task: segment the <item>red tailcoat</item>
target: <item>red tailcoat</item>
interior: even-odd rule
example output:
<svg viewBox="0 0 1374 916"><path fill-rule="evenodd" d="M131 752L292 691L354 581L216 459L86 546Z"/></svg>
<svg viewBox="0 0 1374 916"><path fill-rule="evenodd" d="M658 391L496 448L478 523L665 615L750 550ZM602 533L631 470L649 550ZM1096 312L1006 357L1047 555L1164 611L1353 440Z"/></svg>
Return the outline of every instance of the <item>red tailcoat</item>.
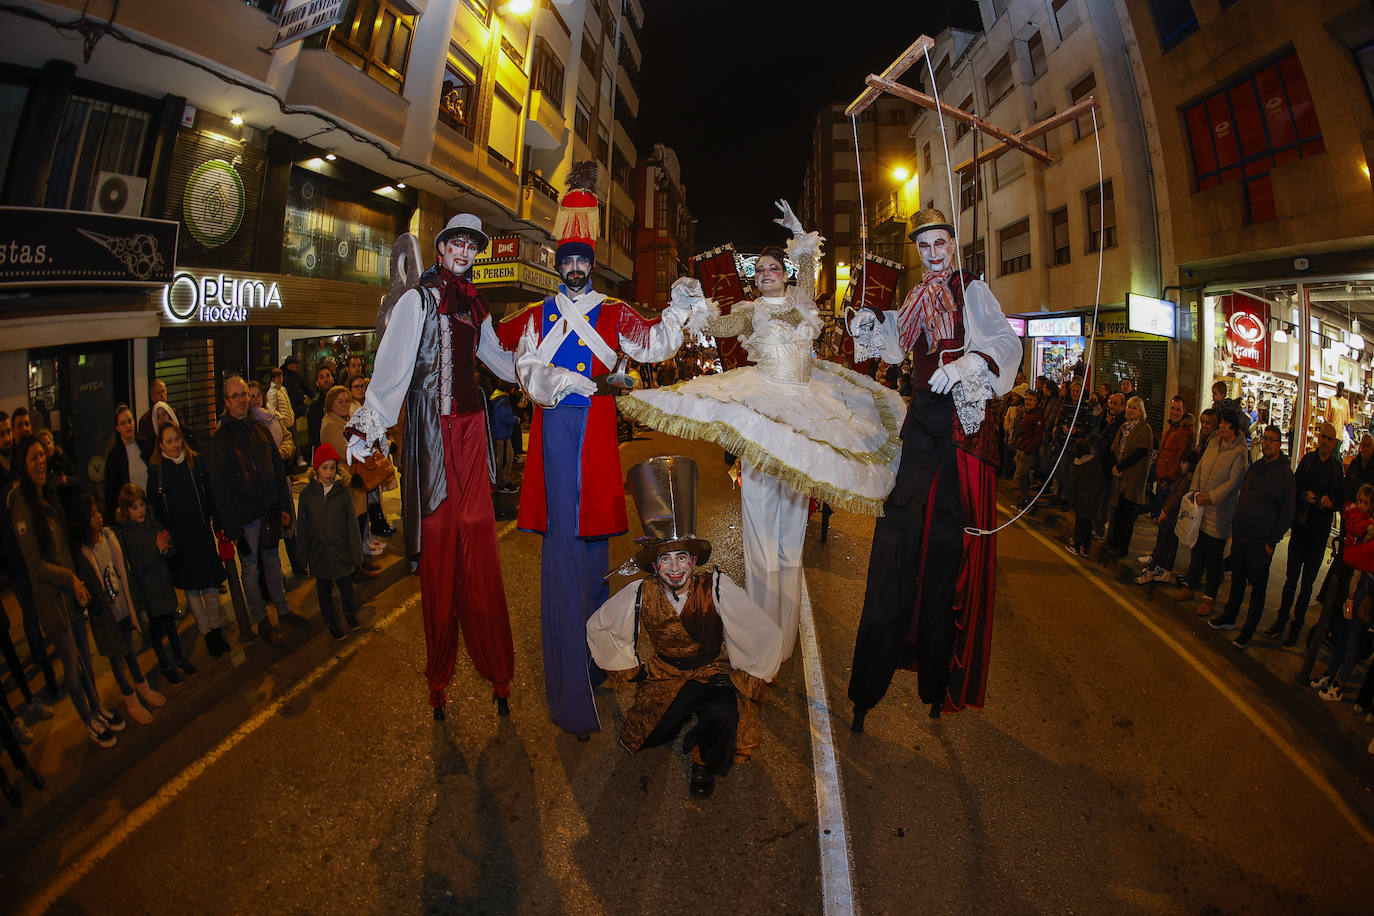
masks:
<svg viewBox="0 0 1374 916"><path fill-rule="evenodd" d="M582 471L578 537L599 538L624 534L628 528L618 437L614 396L608 395L591 396L580 459ZM544 534L547 529L547 504L542 437L543 408L536 406L533 417L517 524L518 529ZM607 344L619 353L621 336L647 346L653 321L646 320L624 302L608 297L600 305L594 328ZM532 327L541 342L543 335L543 310L553 305L553 297L504 319L496 328L502 347L513 352L527 329ZM606 366L592 353L589 367L583 374L594 377L606 374L614 368ZM566 460L577 460L577 456L568 455Z"/></svg>

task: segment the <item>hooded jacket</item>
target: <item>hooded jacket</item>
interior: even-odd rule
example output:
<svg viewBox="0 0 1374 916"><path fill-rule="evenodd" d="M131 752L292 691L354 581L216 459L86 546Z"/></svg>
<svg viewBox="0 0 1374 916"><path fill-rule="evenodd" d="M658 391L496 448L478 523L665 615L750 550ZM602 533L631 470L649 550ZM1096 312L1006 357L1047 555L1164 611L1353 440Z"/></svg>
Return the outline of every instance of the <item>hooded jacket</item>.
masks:
<svg viewBox="0 0 1374 916"><path fill-rule="evenodd" d="M1155 471L1156 479L1173 482L1179 476L1181 457L1193 447L1196 436L1195 418L1192 413L1185 413L1178 423L1167 422L1160 439Z"/></svg>

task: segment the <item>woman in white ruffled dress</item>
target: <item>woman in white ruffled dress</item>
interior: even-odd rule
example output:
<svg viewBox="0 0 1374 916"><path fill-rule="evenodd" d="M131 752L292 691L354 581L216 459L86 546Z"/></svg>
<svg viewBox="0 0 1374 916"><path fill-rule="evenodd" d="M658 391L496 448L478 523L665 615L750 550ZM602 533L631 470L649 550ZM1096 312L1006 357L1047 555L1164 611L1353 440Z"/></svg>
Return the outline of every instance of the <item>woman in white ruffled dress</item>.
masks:
<svg viewBox="0 0 1374 916"><path fill-rule="evenodd" d="M740 458L746 586L749 597L779 621L785 635L784 660L795 647L802 594L802 555L811 496L849 511L878 517L894 483L905 406L897 393L858 373L813 357L812 346L823 327L814 299L815 264L822 240L816 232L806 233L786 201L777 202L784 216L774 221L793 232L785 253L797 266L798 284L787 287L782 249L770 246L755 261L755 282L760 298L736 304L726 316L703 297L699 281L681 278L673 286L673 299L710 312L704 331L715 337L737 336L755 364L661 388L635 391L617 400L623 413L644 424L672 435L714 442Z"/></svg>

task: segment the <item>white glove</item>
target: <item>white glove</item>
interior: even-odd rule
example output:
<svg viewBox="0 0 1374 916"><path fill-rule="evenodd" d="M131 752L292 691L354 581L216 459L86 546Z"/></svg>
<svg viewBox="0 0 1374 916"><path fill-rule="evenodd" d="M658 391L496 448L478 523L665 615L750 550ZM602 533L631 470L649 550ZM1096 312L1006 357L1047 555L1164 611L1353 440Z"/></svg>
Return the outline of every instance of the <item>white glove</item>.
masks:
<svg viewBox="0 0 1374 916"><path fill-rule="evenodd" d="M930 387L933 392L941 395L948 394L953 388L954 384L960 380L957 370L952 370L952 364L937 369L931 376L929 380Z"/></svg>
<svg viewBox="0 0 1374 916"><path fill-rule="evenodd" d="M597 390L596 384L591 378L561 367L546 367L546 371L554 381L554 401L555 405L570 394L578 394L589 397L595 395Z"/></svg>
<svg viewBox="0 0 1374 916"><path fill-rule="evenodd" d="M787 201L780 199L774 203L782 213L781 218L774 218L774 222L787 229L795 236L803 235L805 231L799 219L795 214Z"/></svg>
<svg viewBox="0 0 1374 916"><path fill-rule="evenodd" d="M361 437L349 437L344 462L350 465L356 462L364 462L374 453L371 444Z"/></svg>
<svg viewBox="0 0 1374 916"><path fill-rule="evenodd" d="M848 329L850 334L867 344L878 322L878 316L869 308L865 306L854 311L853 315L849 318Z"/></svg>
<svg viewBox="0 0 1374 916"><path fill-rule="evenodd" d="M695 302L705 299L704 292L699 280L691 277L683 277L675 280L671 287L670 298L672 305L676 306L681 305L690 309Z"/></svg>

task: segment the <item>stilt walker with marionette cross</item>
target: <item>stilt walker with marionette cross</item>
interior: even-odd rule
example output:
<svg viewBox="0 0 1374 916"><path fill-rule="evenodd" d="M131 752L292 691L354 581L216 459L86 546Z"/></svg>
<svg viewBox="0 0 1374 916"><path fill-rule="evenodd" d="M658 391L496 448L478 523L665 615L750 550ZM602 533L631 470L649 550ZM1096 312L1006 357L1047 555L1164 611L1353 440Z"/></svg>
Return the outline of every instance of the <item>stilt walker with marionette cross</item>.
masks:
<svg viewBox="0 0 1374 916"><path fill-rule="evenodd" d="M929 705L931 717L983 704L991 636L995 555L995 528L996 401L1011 389L1022 360L1022 347L987 284L956 266L956 228L938 209L924 209L913 216L911 236L926 272L898 310L860 310L848 321L857 360L879 356L887 363L900 363L909 351L913 356L913 394L902 430L902 451L894 487L875 526L863 610L856 641L848 694L854 706L853 731L863 731L865 714L883 698L898 667L916 670L921 701ZM962 171L1016 148L1044 162L1053 159L1026 141L1038 124L1019 135L1006 132L972 115L894 81L934 45L923 35L881 76L868 76L866 89L845 112L854 117L885 91L970 124L1002 141L959 167Z"/></svg>

